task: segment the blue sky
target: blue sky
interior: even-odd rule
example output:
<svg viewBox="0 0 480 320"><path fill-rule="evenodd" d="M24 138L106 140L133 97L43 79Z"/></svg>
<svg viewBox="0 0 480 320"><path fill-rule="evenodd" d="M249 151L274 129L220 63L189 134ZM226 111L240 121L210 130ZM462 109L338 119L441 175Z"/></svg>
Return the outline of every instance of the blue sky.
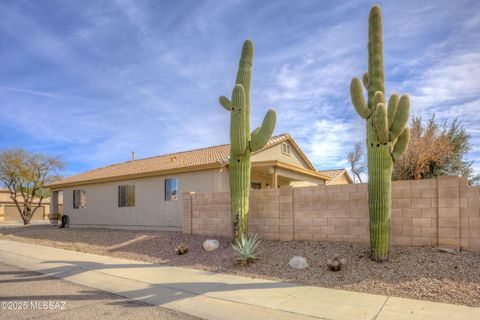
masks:
<svg viewBox="0 0 480 320"><path fill-rule="evenodd" d="M229 142L229 115L217 102L218 96L231 94L242 41L251 37L255 46L252 95L252 128L259 124L268 108L276 108L278 117L276 133L290 132L318 169L348 167L345 157L355 141L364 140L364 122L356 114L351 106L348 87L352 77L362 75L367 65L367 20L372 1L177 1L114 0L110 1L38 1L0 0L0 148L21 147L62 156L68 165L63 174L68 175L117 162L129 160L132 149L139 158ZM460 117L472 138L473 151L468 155L480 173L480 1L380 1L383 13L387 96L394 91L411 95L411 114L428 118L433 112L440 118Z"/></svg>

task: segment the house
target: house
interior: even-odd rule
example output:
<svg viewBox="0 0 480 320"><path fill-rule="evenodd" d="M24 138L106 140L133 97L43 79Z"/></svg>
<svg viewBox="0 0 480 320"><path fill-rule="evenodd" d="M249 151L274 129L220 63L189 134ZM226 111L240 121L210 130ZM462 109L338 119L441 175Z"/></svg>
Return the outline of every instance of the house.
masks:
<svg viewBox="0 0 480 320"><path fill-rule="evenodd" d="M63 192L64 214L70 215L70 225L77 226L181 230L182 195L186 192L220 192L229 190L229 176L228 169L230 144L216 146L148 158L128 161L96 169L66 178L50 185L52 193L51 212L57 212L59 194ZM251 187L255 189L275 188L287 185L315 185L324 184L331 180L331 176L317 171L309 160L289 134L283 134L271 138L264 148L252 154Z"/></svg>
<svg viewBox="0 0 480 320"><path fill-rule="evenodd" d="M22 221L22 219L19 211L11 197L9 189L4 188L0 188L0 221ZM50 207L50 199L45 197L42 201L42 206L36 210L34 216L33 214L32 220L48 220L48 216ZM23 203L21 196L17 197L20 204L22 205ZM34 206L38 205L38 198L33 203Z"/></svg>
<svg viewBox="0 0 480 320"><path fill-rule="evenodd" d="M318 172L328 176L330 177L330 180L326 181L327 186L328 185L345 184L350 184L354 182L346 169L334 169L332 170L324 170L318 171Z"/></svg>

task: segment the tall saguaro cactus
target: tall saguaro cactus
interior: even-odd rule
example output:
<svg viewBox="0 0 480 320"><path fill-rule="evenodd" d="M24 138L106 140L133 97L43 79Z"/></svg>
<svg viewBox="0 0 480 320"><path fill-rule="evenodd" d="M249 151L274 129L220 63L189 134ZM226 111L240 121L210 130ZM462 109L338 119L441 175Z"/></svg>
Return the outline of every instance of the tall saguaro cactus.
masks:
<svg viewBox="0 0 480 320"><path fill-rule="evenodd" d="M390 233L391 194L391 180L393 163L401 157L407 147L411 131L406 126L409 114L409 98L406 94L400 97L396 94L392 94L386 107L385 99L383 54L382 23L381 10L379 6L374 6L371 10L369 15L368 70L363 76L363 84L368 92L368 102L365 101L362 89L362 82L357 78L352 79L350 87L351 99L356 111L366 122L366 134L368 154L368 183L370 223L370 236L371 256L373 260L380 261L386 260L388 256Z"/></svg>
<svg viewBox="0 0 480 320"><path fill-rule="evenodd" d="M270 109L265 116L262 125L250 133L250 90L253 56L253 44L250 40L246 40L243 45L242 52L234 88L232 94L231 100L222 95L219 99L220 104L231 114L230 125L230 137L231 145L229 171L230 177L232 224L234 239L239 239L241 235L248 236L249 191L250 187L251 161L251 153L263 148L270 138L274 130L276 122L276 114L274 110Z"/></svg>

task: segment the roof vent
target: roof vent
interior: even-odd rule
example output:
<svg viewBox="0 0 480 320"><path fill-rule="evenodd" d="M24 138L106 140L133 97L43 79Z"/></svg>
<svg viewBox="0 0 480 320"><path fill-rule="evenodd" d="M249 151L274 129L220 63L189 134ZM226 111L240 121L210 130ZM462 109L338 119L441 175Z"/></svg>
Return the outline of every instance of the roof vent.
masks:
<svg viewBox="0 0 480 320"><path fill-rule="evenodd" d="M175 156L171 158L171 161L174 162L177 160L177 157Z"/></svg>
<svg viewBox="0 0 480 320"><path fill-rule="evenodd" d="M135 151L132 151L131 154L131 160L134 161L135 159Z"/></svg>

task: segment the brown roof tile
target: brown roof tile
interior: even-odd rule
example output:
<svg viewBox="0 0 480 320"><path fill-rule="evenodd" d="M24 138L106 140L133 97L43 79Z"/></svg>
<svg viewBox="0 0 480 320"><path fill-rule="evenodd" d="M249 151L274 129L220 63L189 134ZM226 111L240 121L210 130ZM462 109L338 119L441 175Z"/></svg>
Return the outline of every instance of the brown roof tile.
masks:
<svg viewBox="0 0 480 320"><path fill-rule="evenodd" d="M335 179L346 172L350 179L350 176L346 170L347 169L332 169L330 170L318 170L319 173L329 176L331 181L335 180Z"/></svg>
<svg viewBox="0 0 480 320"><path fill-rule="evenodd" d="M115 164L74 175L51 184L50 187L53 187L72 184L76 184L80 182L90 182L98 180L111 179L141 175L147 175L160 174L166 172L205 168L218 166L219 167L228 163L230 152L230 144L215 146L187 151L168 154ZM262 150L271 146L291 138L288 134L282 134L277 136L272 137Z"/></svg>

